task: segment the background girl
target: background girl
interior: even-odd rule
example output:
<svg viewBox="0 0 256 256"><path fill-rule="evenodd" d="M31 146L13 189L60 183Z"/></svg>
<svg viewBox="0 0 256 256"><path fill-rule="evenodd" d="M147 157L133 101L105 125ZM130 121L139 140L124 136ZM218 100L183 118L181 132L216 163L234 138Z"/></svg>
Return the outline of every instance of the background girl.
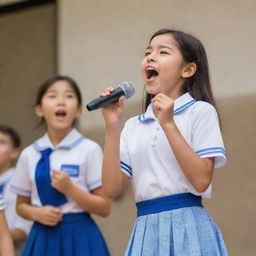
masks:
<svg viewBox="0 0 256 256"><path fill-rule="evenodd" d="M201 198L211 197L211 183L214 167L219 167L224 165L226 158L216 110L210 84L207 59L204 48L200 41L194 37L180 31L164 29L155 33L150 40L141 65L141 72L146 87L145 114L128 119L121 133L124 96L118 102L102 109L106 127L104 155L103 162L103 192L110 197L116 197L130 178L135 196L138 217L125 255L174 255L181 256L202 255L206 256L227 255L226 248L219 229L203 207L201 203ZM110 87L101 96L107 95L114 89Z"/></svg>
<svg viewBox="0 0 256 256"><path fill-rule="evenodd" d="M90 255L109 255L108 250L99 229L91 218L90 212L101 216L107 216L110 211L110 202L101 194L101 172L102 152L100 147L94 142L81 135L73 126L76 119L80 116L82 100L80 91L74 80L65 76L56 76L45 81L39 89L35 105L36 114L44 121L48 132L32 144L23 150L17 164L16 171L12 184L12 188L17 194L17 212L23 217L34 222L23 255L44 256L48 255L61 256L69 255L73 256Z"/></svg>

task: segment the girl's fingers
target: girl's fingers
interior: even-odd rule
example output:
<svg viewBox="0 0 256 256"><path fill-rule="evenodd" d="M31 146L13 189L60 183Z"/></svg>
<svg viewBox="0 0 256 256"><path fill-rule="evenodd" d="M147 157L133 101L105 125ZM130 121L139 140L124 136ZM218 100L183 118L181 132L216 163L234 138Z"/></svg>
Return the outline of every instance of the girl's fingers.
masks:
<svg viewBox="0 0 256 256"><path fill-rule="evenodd" d="M57 225L58 221L50 220L48 220L43 223L44 225L53 226Z"/></svg>
<svg viewBox="0 0 256 256"><path fill-rule="evenodd" d="M53 213L62 215L61 210L59 208L55 207L54 206L51 210L52 213L53 211Z"/></svg>
<svg viewBox="0 0 256 256"><path fill-rule="evenodd" d="M122 106L124 105L125 97L126 96L121 96L118 101L119 105Z"/></svg>
<svg viewBox="0 0 256 256"><path fill-rule="evenodd" d="M61 173L61 171L54 169L50 170L52 171L52 178L57 178Z"/></svg>
<svg viewBox="0 0 256 256"><path fill-rule="evenodd" d="M107 88L98 96L103 97L104 97L108 95L112 92L113 92L114 88L113 87L109 87Z"/></svg>

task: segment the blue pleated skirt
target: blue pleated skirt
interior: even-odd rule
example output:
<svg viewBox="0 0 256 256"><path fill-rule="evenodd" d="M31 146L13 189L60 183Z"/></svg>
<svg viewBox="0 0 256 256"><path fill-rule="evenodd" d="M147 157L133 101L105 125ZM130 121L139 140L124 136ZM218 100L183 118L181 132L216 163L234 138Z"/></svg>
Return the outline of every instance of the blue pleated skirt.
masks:
<svg viewBox="0 0 256 256"><path fill-rule="evenodd" d="M109 252L103 237L99 229L88 213L74 213L70 214L65 214L62 221L57 225L53 227L49 226L46 226L36 222L33 226L30 233L22 255L25 256L100 256L110 256Z"/></svg>
<svg viewBox="0 0 256 256"><path fill-rule="evenodd" d="M127 256L227 256L228 254L225 244L220 231L216 224L203 207L201 203L201 197L188 193L183 193L144 201L137 203L137 219L127 248L125 254Z"/></svg>

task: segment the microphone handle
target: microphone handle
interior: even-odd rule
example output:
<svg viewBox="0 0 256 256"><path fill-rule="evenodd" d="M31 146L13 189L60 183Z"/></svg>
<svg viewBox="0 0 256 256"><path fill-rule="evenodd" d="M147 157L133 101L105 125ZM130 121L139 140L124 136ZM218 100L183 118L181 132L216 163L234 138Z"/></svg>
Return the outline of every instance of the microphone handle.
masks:
<svg viewBox="0 0 256 256"><path fill-rule="evenodd" d="M112 103L117 102L119 98L123 95L124 95L124 92L122 88L118 87L111 93L108 96L104 97L97 98L92 101L86 105L87 110L90 111L103 107L104 107Z"/></svg>

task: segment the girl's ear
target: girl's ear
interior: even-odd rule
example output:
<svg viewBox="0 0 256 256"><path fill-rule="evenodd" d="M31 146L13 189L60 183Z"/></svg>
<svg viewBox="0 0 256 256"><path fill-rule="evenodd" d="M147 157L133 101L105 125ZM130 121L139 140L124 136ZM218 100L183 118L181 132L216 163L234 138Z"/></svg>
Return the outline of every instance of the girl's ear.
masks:
<svg viewBox="0 0 256 256"><path fill-rule="evenodd" d="M82 110L82 106L79 106L77 110L76 118L79 118L81 114L83 109Z"/></svg>
<svg viewBox="0 0 256 256"><path fill-rule="evenodd" d="M188 78L192 77L195 73L197 69L197 67L195 63L193 62L186 64L181 75L184 78Z"/></svg>
<svg viewBox="0 0 256 256"><path fill-rule="evenodd" d="M16 148L14 149L13 150L11 155L11 159L14 160L17 158L20 152L20 149Z"/></svg>
<svg viewBox="0 0 256 256"><path fill-rule="evenodd" d="M34 108L35 112L38 117L42 117L43 115L43 114L42 110L41 105L36 105Z"/></svg>

